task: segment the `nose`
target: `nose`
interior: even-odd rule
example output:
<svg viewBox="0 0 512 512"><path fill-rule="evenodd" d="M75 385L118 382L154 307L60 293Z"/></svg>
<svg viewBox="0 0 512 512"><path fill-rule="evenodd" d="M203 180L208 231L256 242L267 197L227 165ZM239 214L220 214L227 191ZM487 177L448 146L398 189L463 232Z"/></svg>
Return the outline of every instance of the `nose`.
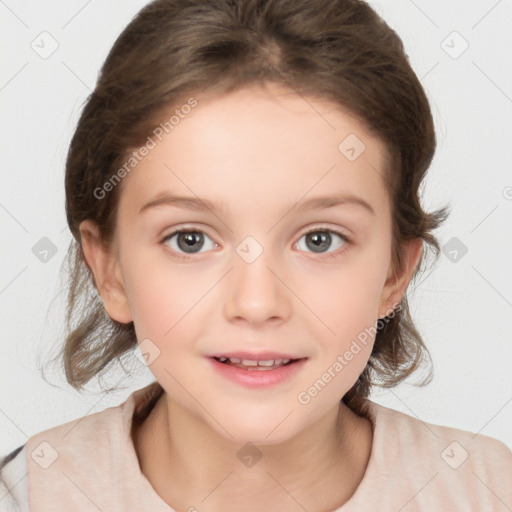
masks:
<svg viewBox="0 0 512 512"><path fill-rule="evenodd" d="M291 310L291 292L285 283L288 276L283 276L275 261L270 256L270 251L263 250L262 254L255 260L251 262L236 254L234 256L234 265L226 280L226 298L224 304L224 312L228 320L232 322L245 322L255 327L264 324L269 321L276 323L285 321L289 318Z"/></svg>

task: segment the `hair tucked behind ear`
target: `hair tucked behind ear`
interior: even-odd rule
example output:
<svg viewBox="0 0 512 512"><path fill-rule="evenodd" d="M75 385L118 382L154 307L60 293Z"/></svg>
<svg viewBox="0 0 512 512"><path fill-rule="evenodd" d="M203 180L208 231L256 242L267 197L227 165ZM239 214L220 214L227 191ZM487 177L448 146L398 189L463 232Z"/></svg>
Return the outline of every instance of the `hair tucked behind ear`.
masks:
<svg viewBox="0 0 512 512"><path fill-rule="evenodd" d="M121 168L132 150L143 144L159 122L169 117L169 112L190 100L195 94L228 92L248 85L277 81L305 97L314 96L329 100L351 112L384 142L389 150L390 164L385 177L392 202L393 226L393 261L397 269L401 269L403 246L408 241L418 237L437 256L440 248L433 232L446 217L447 209L429 213L422 210L419 195L420 186L435 152L435 133L430 107L424 91L410 65L399 37L364 1L355 0L156 0L143 8L117 39L102 68L95 89L86 101L69 149L65 180L67 222L74 238L69 250L68 264L71 277L68 300L66 341L61 353L68 382L78 390L95 376L104 372L137 344L133 323L121 324L111 320L105 312L82 252L79 224L87 218L97 223L105 245L110 244L116 227L116 215L122 183L106 193L104 186ZM394 316L378 331L373 352L365 370L344 399L354 410L363 411L364 400L373 385L393 386L413 372L428 353L410 315L406 296Z"/></svg>

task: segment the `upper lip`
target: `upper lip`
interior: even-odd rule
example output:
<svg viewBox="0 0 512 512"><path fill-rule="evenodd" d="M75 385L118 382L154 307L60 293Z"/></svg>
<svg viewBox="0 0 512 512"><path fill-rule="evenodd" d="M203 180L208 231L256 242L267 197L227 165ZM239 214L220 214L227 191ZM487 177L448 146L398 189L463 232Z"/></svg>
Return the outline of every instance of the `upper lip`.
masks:
<svg viewBox="0 0 512 512"><path fill-rule="evenodd" d="M253 360L264 361L268 360L289 359L291 360L296 359L301 359L304 357L290 354L274 352L266 351L268 352L257 352L259 353L244 351L237 351L233 352L220 352L212 354L208 357L220 358L218 357L233 358L238 358L242 360Z"/></svg>

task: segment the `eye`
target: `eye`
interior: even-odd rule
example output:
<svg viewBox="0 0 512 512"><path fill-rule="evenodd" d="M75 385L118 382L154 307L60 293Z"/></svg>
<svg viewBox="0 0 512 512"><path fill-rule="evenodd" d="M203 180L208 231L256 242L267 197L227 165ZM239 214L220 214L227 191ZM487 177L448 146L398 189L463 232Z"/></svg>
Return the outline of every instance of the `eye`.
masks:
<svg viewBox="0 0 512 512"><path fill-rule="evenodd" d="M312 252L321 254L328 252L328 256L336 256L345 250L350 242L349 238L345 235L337 231L322 227L317 227L305 233L300 237L305 239L306 249L311 249ZM335 251L327 251L333 242L333 236L339 240L337 247L334 247ZM302 250L300 239L297 245ZM337 251L340 247L342 251Z"/></svg>
<svg viewBox="0 0 512 512"><path fill-rule="evenodd" d="M174 231L163 238L160 243L167 246L179 257L183 259L189 259L191 255L198 254L218 247L218 244L202 231L198 229L182 229ZM302 250L310 250L314 253L321 254L327 253L327 257L336 256L345 251L350 242L349 238L342 233L325 227L317 227L302 234L301 238L296 245ZM334 251L328 251L333 242L333 237L338 239L337 247L334 247ZM302 246L301 241L303 237L305 240L306 249ZM201 251L204 247L205 251Z"/></svg>
<svg viewBox="0 0 512 512"><path fill-rule="evenodd" d="M182 258L187 259L189 255L198 254L206 244L206 250L214 249L217 245L210 237L200 230L194 229L184 230L176 230L163 238L160 243L167 245ZM205 240L208 240L212 243L205 242ZM166 244L169 240L170 244Z"/></svg>

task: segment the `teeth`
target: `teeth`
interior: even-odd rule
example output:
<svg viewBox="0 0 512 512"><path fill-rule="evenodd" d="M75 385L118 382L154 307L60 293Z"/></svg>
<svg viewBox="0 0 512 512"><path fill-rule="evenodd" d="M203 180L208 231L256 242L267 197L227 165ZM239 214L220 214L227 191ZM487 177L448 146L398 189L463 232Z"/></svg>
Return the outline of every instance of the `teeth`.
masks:
<svg viewBox="0 0 512 512"><path fill-rule="evenodd" d="M251 367L258 367L256 366L265 367L269 367L280 366L289 363L292 359L286 359L264 360L256 360L242 359L234 357L227 358L222 356L217 358L220 362L225 362L229 360L230 363L236 364L240 364L244 366Z"/></svg>

